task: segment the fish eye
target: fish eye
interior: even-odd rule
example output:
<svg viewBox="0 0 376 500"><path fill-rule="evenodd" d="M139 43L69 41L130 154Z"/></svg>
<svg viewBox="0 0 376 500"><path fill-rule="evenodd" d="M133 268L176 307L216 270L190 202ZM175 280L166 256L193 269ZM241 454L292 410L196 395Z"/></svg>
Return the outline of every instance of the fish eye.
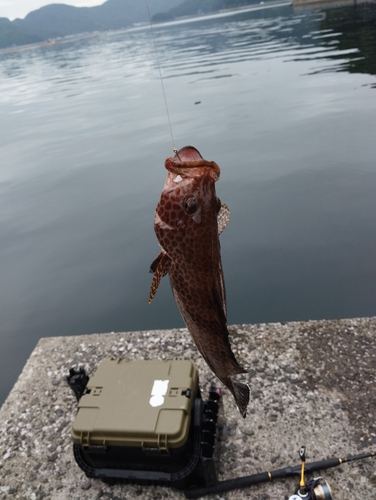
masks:
<svg viewBox="0 0 376 500"><path fill-rule="evenodd" d="M192 196L187 198L184 203L184 209L187 214L190 215L194 214L197 211L198 207L198 203L195 197Z"/></svg>

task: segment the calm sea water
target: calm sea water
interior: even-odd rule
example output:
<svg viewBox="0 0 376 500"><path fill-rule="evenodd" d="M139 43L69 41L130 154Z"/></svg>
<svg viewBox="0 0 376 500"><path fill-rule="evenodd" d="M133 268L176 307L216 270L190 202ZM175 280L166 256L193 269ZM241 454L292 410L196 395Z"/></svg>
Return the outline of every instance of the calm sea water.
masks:
<svg viewBox="0 0 376 500"><path fill-rule="evenodd" d="M176 146L193 145L208 159L217 161L223 174L217 185L218 196L231 207L232 220L221 238L230 324L376 315L376 63L375 6L359 5L339 8L299 10L284 6L155 27L155 36ZM150 28L141 27L53 46L0 54L0 205L0 404L5 398L39 337L178 327L183 326L166 277L151 306L147 306L150 281L149 266L159 250L153 230L154 210L165 179L164 159L173 151Z"/></svg>

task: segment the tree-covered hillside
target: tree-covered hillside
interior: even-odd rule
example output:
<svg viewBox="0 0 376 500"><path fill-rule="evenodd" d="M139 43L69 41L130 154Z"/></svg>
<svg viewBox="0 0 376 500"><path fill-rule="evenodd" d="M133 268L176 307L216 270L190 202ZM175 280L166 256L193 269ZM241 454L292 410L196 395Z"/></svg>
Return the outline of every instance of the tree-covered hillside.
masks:
<svg viewBox="0 0 376 500"><path fill-rule="evenodd" d="M145 0L108 0L101 5L93 7L75 7L64 4L50 4L31 12L23 19L17 19L12 22L5 18L0 18L0 48L39 42L52 38L86 32L123 28L135 23L148 21L147 5ZM150 11L152 15L160 11L167 10L179 4L183 0L149 0Z"/></svg>
<svg viewBox="0 0 376 500"><path fill-rule="evenodd" d="M108 0L101 5L94 7L75 7L64 4L50 4L30 13L23 19L17 19L12 22L5 18L0 18L0 48L4 48L19 45L41 42L53 38L86 32L99 31L111 29L118 29L129 26L133 23L148 21L147 5L145 0ZM258 0L149 0L150 11L154 21L160 21L185 16L196 15L202 13L214 12L221 9L227 9L258 2Z"/></svg>

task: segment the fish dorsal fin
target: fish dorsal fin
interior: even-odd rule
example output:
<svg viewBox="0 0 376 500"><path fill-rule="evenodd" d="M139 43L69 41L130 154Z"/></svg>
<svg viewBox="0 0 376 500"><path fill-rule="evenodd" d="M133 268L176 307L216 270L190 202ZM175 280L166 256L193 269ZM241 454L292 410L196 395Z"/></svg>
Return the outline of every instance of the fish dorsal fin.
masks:
<svg viewBox="0 0 376 500"><path fill-rule="evenodd" d="M151 303L155 295L161 280L163 276L164 276L168 273L171 261L170 257L163 251L158 254L157 258L153 261L150 267L150 272L154 273L154 274L150 290L149 300L149 304Z"/></svg>
<svg viewBox="0 0 376 500"><path fill-rule="evenodd" d="M217 217L218 227L218 234L221 234L226 227L230 219L230 211L229 207L225 203L221 203L221 207Z"/></svg>

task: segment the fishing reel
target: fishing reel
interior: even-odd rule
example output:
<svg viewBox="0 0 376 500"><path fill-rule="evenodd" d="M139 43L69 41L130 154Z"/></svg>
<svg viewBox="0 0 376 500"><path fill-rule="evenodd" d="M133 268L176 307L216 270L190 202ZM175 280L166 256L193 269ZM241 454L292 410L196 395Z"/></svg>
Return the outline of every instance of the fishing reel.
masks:
<svg viewBox="0 0 376 500"><path fill-rule="evenodd" d="M299 486L295 493L288 500L333 500L331 487L328 482L323 479L322 477L318 477L306 482L305 477L305 448L303 445L298 452L302 462L300 480Z"/></svg>
<svg viewBox="0 0 376 500"><path fill-rule="evenodd" d="M328 482L324 480L320 477L319 477L307 482L304 490L299 487L295 494L290 497L289 496L289 500L303 500L301 499L310 500L333 500L331 487Z"/></svg>

